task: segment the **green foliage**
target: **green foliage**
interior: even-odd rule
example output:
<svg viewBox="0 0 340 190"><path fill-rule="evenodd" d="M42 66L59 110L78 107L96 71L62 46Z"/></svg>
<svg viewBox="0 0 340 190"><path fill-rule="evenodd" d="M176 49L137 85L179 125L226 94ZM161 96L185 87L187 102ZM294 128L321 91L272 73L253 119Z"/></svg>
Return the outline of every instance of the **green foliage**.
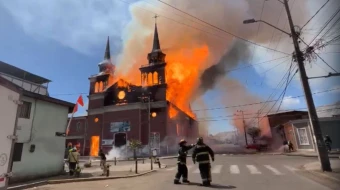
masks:
<svg viewBox="0 0 340 190"><path fill-rule="evenodd" d="M134 150L138 149L142 147L142 143L139 141L134 139L131 139L130 143L129 141L129 148L133 150Z"/></svg>

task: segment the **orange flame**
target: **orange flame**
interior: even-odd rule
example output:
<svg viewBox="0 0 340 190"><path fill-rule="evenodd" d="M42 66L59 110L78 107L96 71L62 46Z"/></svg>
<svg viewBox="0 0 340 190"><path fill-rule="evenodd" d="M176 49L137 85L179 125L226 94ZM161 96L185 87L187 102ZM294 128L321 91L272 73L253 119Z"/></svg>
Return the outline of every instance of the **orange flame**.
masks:
<svg viewBox="0 0 340 190"><path fill-rule="evenodd" d="M90 156L98 156L99 150L99 138L100 140L99 136L92 136L91 139L90 154Z"/></svg>
<svg viewBox="0 0 340 190"><path fill-rule="evenodd" d="M166 80L168 85L167 92L167 100L175 104L179 109L183 111L191 117L195 118L195 114L191 110L189 105L192 97L194 89L198 84L200 73L198 69L200 65L207 61L209 54L209 50L208 46L204 45L202 46L187 50L183 50L169 53L166 61L168 62L166 69ZM175 113L172 111L169 112L171 119L171 115Z"/></svg>
<svg viewBox="0 0 340 190"><path fill-rule="evenodd" d="M191 101L193 101L194 94L199 84L199 78L203 68L206 67L210 53L208 45L201 45L199 46L182 48L178 48L174 50L170 50L165 52L167 56L165 61L167 62L166 69L166 80L167 86L166 99L173 104L190 117L195 118L195 114L191 111L190 106ZM141 74L138 68L141 65L134 65L134 67L129 67L126 74L115 72L115 82L118 82L118 86L127 87L123 82L119 82L121 78L126 82L137 85L141 85ZM178 111L173 109L174 108L169 108L169 113L170 119L174 117ZM137 57L135 62L140 62L142 63L146 61L144 56L142 57ZM152 80L148 78L148 85L153 85Z"/></svg>
<svg viewBox="0 0 340 190"><path fill-rule="evenodd" d="M177 116L178 112L172 105L169 105L169 110L168 111L170 119L172 119Z"/></svg>

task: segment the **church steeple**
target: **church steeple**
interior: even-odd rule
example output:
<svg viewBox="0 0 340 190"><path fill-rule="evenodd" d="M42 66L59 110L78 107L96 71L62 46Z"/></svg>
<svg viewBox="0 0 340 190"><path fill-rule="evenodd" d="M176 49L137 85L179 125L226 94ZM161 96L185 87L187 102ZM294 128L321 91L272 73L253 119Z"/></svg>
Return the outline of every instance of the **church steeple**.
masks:
<svg viewBox="0 0 340 190"><path fill-rule="evenodd" d="M157 23L155 23L154 36L153 43L152 52L159 51L160 51L161 47L160 49L160 43L158 35Z"/></svg>
<svg viewBox="0 0 340 190"><path fill-rule="evenodd" d="M104 60L110 60L111 59L110 52L110 50L109 37L108 35L106 46L104 57Z"/></svg>
<svg viewBox="0 0 340 190"><path fill-rule="evenodd" d="M108 36L107 40L104 56L104 60L101 62L100 62L98 66L99 66L99 72L102 73L113 73L114 71L114 70L113 66L111 62L110 47L110 43L109 38Z"/></svg>
<svg viewBox="0 0 340 190"><path fill-rule="evenodd" d="M154 34L152 50L148 55L149 66L150 65L152 65L165 63L165 56L166 56L161 50L159 37L158 32L157 24L157 20L156 20L158 16L154 16L155 20L155 25Z"/></svg>

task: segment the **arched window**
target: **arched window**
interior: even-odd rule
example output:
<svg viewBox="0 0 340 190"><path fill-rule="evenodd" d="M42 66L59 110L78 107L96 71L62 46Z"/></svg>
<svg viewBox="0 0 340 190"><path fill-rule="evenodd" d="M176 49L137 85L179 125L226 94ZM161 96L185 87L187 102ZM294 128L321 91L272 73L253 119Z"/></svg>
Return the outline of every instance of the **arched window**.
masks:
<svg viewBox="0 0 340 190"><path fill-rule="evenodd" d="M99 83L97 81L95 84L95 88L94 92L97 93L99 92Z"/></svg>
<svg viewBox="0 0 340 190"><path fill-rule="evenodd" d="M77 122L76 126L76 130L78 133L81 129L81 122Z"/></svg>
<svg viewBox="0 0 340 190"><path fill-rule="evenodd" d="M158 84L159 83L158 80L158 74L159 73L155 72L153 74L153 84Z"/></svg>
<svg viewBox="0 0 340 190"><path fill-rule="evenodd" d="M152 85L153 78L152 73L148 73L148 85Z"/></svg>
<svg viewBox="0 0 340 190"><path fill-rule="evenodd" d="M99 84L99 92L102 92L103 90L103 84L102 80Z"/></svg>

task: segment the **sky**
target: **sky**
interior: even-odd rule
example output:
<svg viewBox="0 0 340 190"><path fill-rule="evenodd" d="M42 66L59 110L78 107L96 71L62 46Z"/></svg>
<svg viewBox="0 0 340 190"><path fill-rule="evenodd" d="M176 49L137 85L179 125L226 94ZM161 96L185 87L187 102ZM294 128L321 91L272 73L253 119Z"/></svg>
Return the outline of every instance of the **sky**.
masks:
<svg viewBox="0 0 340 190"><path fill-rule="evenodd" d="M114 63L120 68L128 68L127 56L133 56L135 52L126 48L128 43L143 43L139 41L131 41L131 35L150 36L154 27L152 17L155 13L160 15L158 23L165 27L171 22L172 26L185 27L179 22L185 20L192 25L181 32L174 31L178 37L173 41L179 40L181 35L195 30L196 25L192 23L193 18L189 19L183 15L178 16L179 12L155 0L134 1L126 0L89 1L65 0L54 1L34 0L21 1L17 0L0 1L0 60L51 80L49 87L49 93L53 97L74 103L78 96L82 93L86 105L89 88L88 76L98 73L98 63L103 60L107 36L110 37L111 54L114 59ZM198 116L198 121L205 122L209 127L209 133L214 134L223 131L229 131L234 129L232 119L227 115L232 115L235 109L219 109L224 107L252 103L256 100L266 101L272 92L277 92L276 99L282 91L285 85L276 90L277 85L289 67L291 62L289 57L265 63L260 63L284 56L282 54L248 43L252 55L247 59L239 60L236 67L224 75L228 80L228 86L221 82L205 92L202 97L205 106L192 102L192 108ZM262 19L282 29L289 32L286 15L278 3L270 2L263 4L263 0L240 0L238 4L230 1L224 2L226 8L221 13L226 18L216 21L212 20L206 21L213 24L226 23L222 28L263 46L289 53L293 52L292 39L280 32L262 24L243 25L240 20L250 18ZM320 29L338 8L337 0L332 0L303 28L301 38L308 43L317 35ZM302 27L327 0L308 0L300 1L294 0L290 2L293 19L296 25ZM306 108L304 97L295 97L303 94L299 74L296 74L286 91L281 106L281 110ZM335 43L317 51L322 58L336 70L340 72L340 66L336 64L339 60L339 43ZM333 71L319 58L305 64L308 76L323 76ZM323 91L340 87L339 80L334 77L330 78L309 80L313 92ZM209 11L204 12L205 6L198 4L186 6L179 0L169 0L168 3L180 8L202 19L207 18L203 14L212 15ZM334 103L339 100L340 90L330 92L315 94L314 99L316 106L320 106ZM168 47L168 34L159 30L161 46ZM224 15L230 12L227 7L238 7L238 11L245 14L235 15L236 19L231 15ZM340 27L338 23L325 37L326 41L333 38L335 29ZM86 115L86 108L81 108L76 115ZM151 43L149 39L144 45L151 49ZM213 31L211 36L215 37L222 33ZM250 100L243 100L244 91ZM147 62L145 54L145 62L138 64L144 66ZM206 31L212 31L212 28L202 28ZM220 51L225 52L229 48L225 48ZM340 14L332 22L340 18ZM133 69L139 70L134 64ZM142 30L137 29L143 25ZM144 10L143 14L138 12Z"/></svg>

